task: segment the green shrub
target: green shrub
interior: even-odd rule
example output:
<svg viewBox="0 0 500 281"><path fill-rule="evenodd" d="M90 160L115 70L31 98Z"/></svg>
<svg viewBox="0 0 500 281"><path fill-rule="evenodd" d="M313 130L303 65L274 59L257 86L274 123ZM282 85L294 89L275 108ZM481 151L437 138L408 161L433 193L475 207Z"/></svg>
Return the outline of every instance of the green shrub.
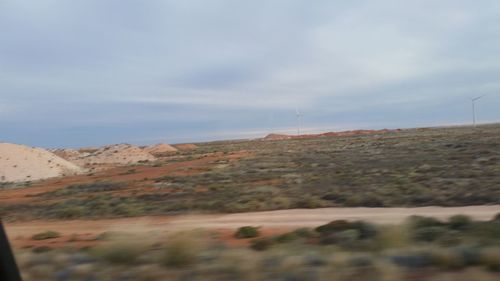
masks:
<svg viewBox="0 0 500 281"><path fill-rule="evenodd" d="M416 216L410 216L408 220L409 224L411 228L416 229L430 227L441 227L446 225L446 224L437 219L432 217Z"/></svg>
<svg viewBox="0 0 500 281"><path fill-rule="evenodd" d="M369 239L375 237L377 233L377 231L374 225L361 221L349 222L345 220L337 220L329 223L325 225L320 226L316 228L316 232L321 233L319 234L326 235L341 232L349 230L355 230L359 232L359 239Z"/></svg>
<svg viewBox="0 0 500 281"><path fill-rule="evenodd" d="M259 251L263 251L268 249L274 244L272 239L267 238L258 238L260 239L255 239L251 241L250 247L254 250Z"/></svg>
<svg viewBox="0 0 500 281"><path fill-rule="evenodd" d="M44 253L49 252L53 250L51 247L47 246L39 246L32 249L33 254L34 253Z"/></svg>
<svg viewBox="0 0 500 281"><path fill-rule="evenodd" d="M294 232L288 232L290 233L285 233L277 236L273 239L278 243L286 243L291 242L299 238Z"/></svg>
<svg viewBox="0 0 500 281"><path fill-rule="evenodd" d="M376 227L372 224L366 222L360 221L356 221L352 223L351 224L351 229L355 229L359 231L360 235L359 238L362 239L369 239L373 238L377 235L377 231Z"/></svg>
<svg viewBox="0 0 500 281"><path fill-rule="evenodd" d="M347 248L351 248L355 246L356 246L357 242L360 238L361 235L358 229L350 229L348 230L342 231L336 234L335 236L337 243L339 243L342 247Z"/></svg>
<svg viewBox="0 0 500 281"><path fill-rule="evenodd" d="M337 232L347 230L351 228L351 224L348 221L344 220L336 220L324 225L319 226L315 229L317 233L323 234Z"/></svg>
<svg viewBox="0 0 500 281"><path fill-rule="evenodd" d="M239 228L234 235L235 238L241 239L254 238L259 236L260 235L259 228L250 226L245 226Z"/></svg>
<svg viewBox="0 0 500 281"><path fill-rule="evenodd" d="M58 238L61 236L60 233L53 231L44 231L46 232L39 233L32 236L32 240L44 240Z"/></svg>
<svg viewBox="0 0 500 281"><path fill-rule="evenodd" d="M415 241L426 242L433 242L437 240L441 237L446 233L447 233L447 229L444 227L437 226L433 226L431 227L419 228L415 230L413 234L413 238Z"/></svg>
<svg viewBox="0 0 500 281"><path fill-rule="evenodd" d="M458 230L463 230L468 229L471 225L472 223L471 218L465 215L456 215L449 218L448 224L451 229Z"/></svg>
<svg viewBox="0 0 500 281"><path fill-rule="evenodd" d="M310 238L314 236L314 234L311 229L307 228L299 228L292 232L297 236L303 238Z"/></svg>
<svg viewBox="0 0 500 281"><path fill-rule="evenodd" d="M364 248L373 248L370 244L371 239L376 237L377 231L374 225L362 221L350 222L343 220L337 220L316 228L316 232L318 232L320 237L319 242L325 245L334 244L338 244L345 248L351 249L352 250Z"/></svg>

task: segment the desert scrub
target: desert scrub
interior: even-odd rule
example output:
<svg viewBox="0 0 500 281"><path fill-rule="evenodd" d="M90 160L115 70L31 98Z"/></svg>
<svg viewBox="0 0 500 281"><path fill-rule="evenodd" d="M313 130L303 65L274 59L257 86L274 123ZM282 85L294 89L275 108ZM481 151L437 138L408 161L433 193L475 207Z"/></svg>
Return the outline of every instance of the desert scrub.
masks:
<svg viewBox="0 0 500 281"><path fill-rule="evenodd" d="M492 248L484 249L481 253L481 263L486 266L489 270L494 271L500 272L500 247L496 247Z"/></svg>
<svg viewBox="0 0 500 281"><path fill-rule="evenodd" d="M111 263L120 264L134 264L141 255L150 249L150 245L148 245L142 237L131 235L125 235L118 233L114 233L110 237L108 233L107 241L100 244L91 249L90 254L97 258Z"/></svg>
<svg viewBox="0 0 500 281"><path fill-rule="evenodd" d="M257 227L247 226L243 226L245 227L241 227L235 232L234 237L240 239L254 238L259 236L260 234L259 228Z"/></svg>
<svg viewBox="0 0 500 281"><path fill-rule="evenodd" d="M44 232L38 233L32 236L32 240L44 240L57 238L61 237L60 233L53 231L46 231Z"/></svg>
<svg viewBox="0 0 500 281"><path fill-rule="evenodd" d="M448 221L448 224L451 229L458 230L465 230L471 227L472 221L470 217L463 215L456 215L451 217L450 217Z"/></svg>
<svg viewBox="0 0 500 281"><path fill-rule="evenodd" d="M88 183L35 196L27 208L15 208L10 206L2 211L2 219L13 219L66 218L65 214L58 216L55 211L58 207L42 202L45 196L51 197L66 196L85 207L83 213L67 216L87 218L188 213L193 211L224 212L239 212L273 210L279 209L360 206L408 207L431 206L455 206L500 204L499 190L500 177L498 160L500 125L481 127L483 133L479 139L471 128L413 129L375 135L309 138L279 141L228 141L200 144L196 152L180 153L178 157L166 159L165 165L176 162L182 163L191 159L201 159L214 156L205 153L214 153L218 155L211 163L188 175L181 173L173 173L154 179L160 185L145 197L124 192L119 197L130 197L122 204L138 203L129 209L122 205L115 213L115 201L99 202L100 211L92 205L94 199L87 200L83 197L112 191L104 184ZM224 151L233 152L247 151L251 156L232 161L229 155L222 155ZM135 167L137 178L147 177L142 169ZM213 167L230 161L222 170ZM196 192L198 187L207 188L205 192ZM196 168L186 162L186 169ZM150 187L148 182L140 187ZM449 231L442 236L452 236ZM457 230L452 226L447 229Z"/></svg>
<svg viewBox="0 0 500 281"><path fill-rule="evenodd" d="M88 193L92 194L98 192L114 191L127 188L127 184L119 182L102 182L98 181L98 182L79 184L75 184L64 187L64 188L49 192L42 193L38 195L45 198L57 197L74 195L84 193Z"/></svg>
<svg viewBox="0 0 500 281"><path fill-rule="evenodd" d="M250 248L257 251L263 251L268 249L273 246L276 242L272 239L268 238L258 238L250 241Z"/></svg>
<svg viewBox="0 0 500 281"><path fill-rule="evenodd" d="M195 236L191 235L178 234L174 236L170 237L166 244L163 257L162 256L161 263L168 267L172 267L181 268L189 266L196 262L197 256L200 250L200 241L197 241Z"/></svg>
<svg viewBox="0 0 500 281"><path fill-rule="evenodd" d="M76 206L70 206L68 207L59 209L56 213L57 218L64 219L73 219L78 218L84 215L85 211L86 210L82 207Z"/></svg>

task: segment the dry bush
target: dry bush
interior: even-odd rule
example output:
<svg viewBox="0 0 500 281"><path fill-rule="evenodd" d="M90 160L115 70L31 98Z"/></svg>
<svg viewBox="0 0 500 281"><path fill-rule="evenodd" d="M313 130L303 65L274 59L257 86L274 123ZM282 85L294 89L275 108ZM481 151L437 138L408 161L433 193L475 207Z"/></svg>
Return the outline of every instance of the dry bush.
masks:
<svg viewBox="0 0 500 281"><path fill-rule="evenodd" d="M494 271L500 271L500 247L494 247L483 250L481 254L481 261L489 270Z"/></svg>
<svg viewBox="0 0 500 281"><path fill-rule="evenodd" d="M149 249L148 245L144 242L141 238L132 236L125 236L123 237L118 237L112 238L108 241L98 245L91 250L91 254L95 257L105 260L112 263L121 264L132 264L136 262L140 255Z"/></svg>
<svg viewBox="0 0 500 281"><path fill-rule="evenodd" d="M240 239L254 238L259 236L260 234L259 228L257 227L247 226L243 226L245 227L241 227L235 232L234 237Z"/></svg>
<svg viewBox="0 0 500 281"><path fill-rule="evenodd" d="M38 233L32 236L32 239L35 240L44 240L58 238L61 236L60 233L53 231L47 231L39 233Z"/></svg>
<svg viewBox="0 0 500 281"><path fill-rule="evenodd" d="M165 250L164 254L161 259L161 264L171 267L186 267L191 265L195 263L200 253L206 246L207 240L207 236L205 232L182 232L171 235L168 239L165 246Z"/></svg>

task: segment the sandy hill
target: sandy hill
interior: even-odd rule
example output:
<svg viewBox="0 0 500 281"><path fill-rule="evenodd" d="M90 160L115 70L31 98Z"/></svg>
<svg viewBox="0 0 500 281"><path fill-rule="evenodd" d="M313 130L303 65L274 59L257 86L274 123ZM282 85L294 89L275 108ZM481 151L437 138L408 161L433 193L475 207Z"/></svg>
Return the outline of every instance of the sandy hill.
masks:
<svg viewBox="0 0 500 281"><path fill-rule="evenodd" d="M178 144L173 146L179 150L184 151L197 149L198 147L197 145L193 144Z"/></svg>
<svg viewBox="0 0 500 281"><path fill-rule="evenodd" d="M72 162L80 163L84 165L93 164L116 164L121 165L132 164L137 163L143 161L152 161L156 160L156 157L140 148L136 146L128 144L117 144L115 145L110 145L99 148L98 150L92 153L82 154L79 160L75 160Z"/></svg>
<svg viewBox="0 0 500 281"><path fill-rule="evenodd" d="M62 158L71 162L84 156L85 156L85 153L82 153L77 150L73 149L51 149L53 150L49 150L49 151L58 156Z"/></svg>
<svg viewBox="0 0 500 281"><path fill-rule="evenodd" d="M30 181L75 174L82 173L84 170L78 166L65 160L46 150L39 148L33 148L21 145L6 143L0 143L0 182L15 182Z"/></svg>
<svg viewBox="0 0 500 281"><path fill-rule="evenodd" d="M157 159L152 154L136 146L128 144L116 144L114 145L110 145L99 148L85 149L55 149L51 151L60 157L81 167L87 167L94 164L101 165L121 165L134 164L143 161L152 161Z"/></svg>
<svg viewBox="0 0 500 281"><path fill-rule="evenodd" d="M153 155L158 154L159 154L178 151L176 150L178 149L168 144L162 143L158 143L160 144L157 144L145 147L144 150L145 151Z"/></svg>

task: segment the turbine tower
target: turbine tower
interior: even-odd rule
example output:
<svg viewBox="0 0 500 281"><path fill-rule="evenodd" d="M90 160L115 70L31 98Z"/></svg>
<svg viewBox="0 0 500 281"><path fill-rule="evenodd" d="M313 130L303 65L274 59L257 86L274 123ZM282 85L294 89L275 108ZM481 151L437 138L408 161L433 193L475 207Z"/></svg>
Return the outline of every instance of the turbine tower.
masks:
<svg viewBox="0 0 500 281"><path fill-rule="evenodd" d="M473 126L476 127L476 117L475 102L485 96L486 95L481 95L483 96L479 96L471 99L472 105L472 112Z"/></svg>
<svg viewBox="0 0 500 281"><path fill-rule="evenodd" d="M302 113L297 109L296 109L297 125L297 135L300 135L301 131L301 129L303 113Z"/></svg>

